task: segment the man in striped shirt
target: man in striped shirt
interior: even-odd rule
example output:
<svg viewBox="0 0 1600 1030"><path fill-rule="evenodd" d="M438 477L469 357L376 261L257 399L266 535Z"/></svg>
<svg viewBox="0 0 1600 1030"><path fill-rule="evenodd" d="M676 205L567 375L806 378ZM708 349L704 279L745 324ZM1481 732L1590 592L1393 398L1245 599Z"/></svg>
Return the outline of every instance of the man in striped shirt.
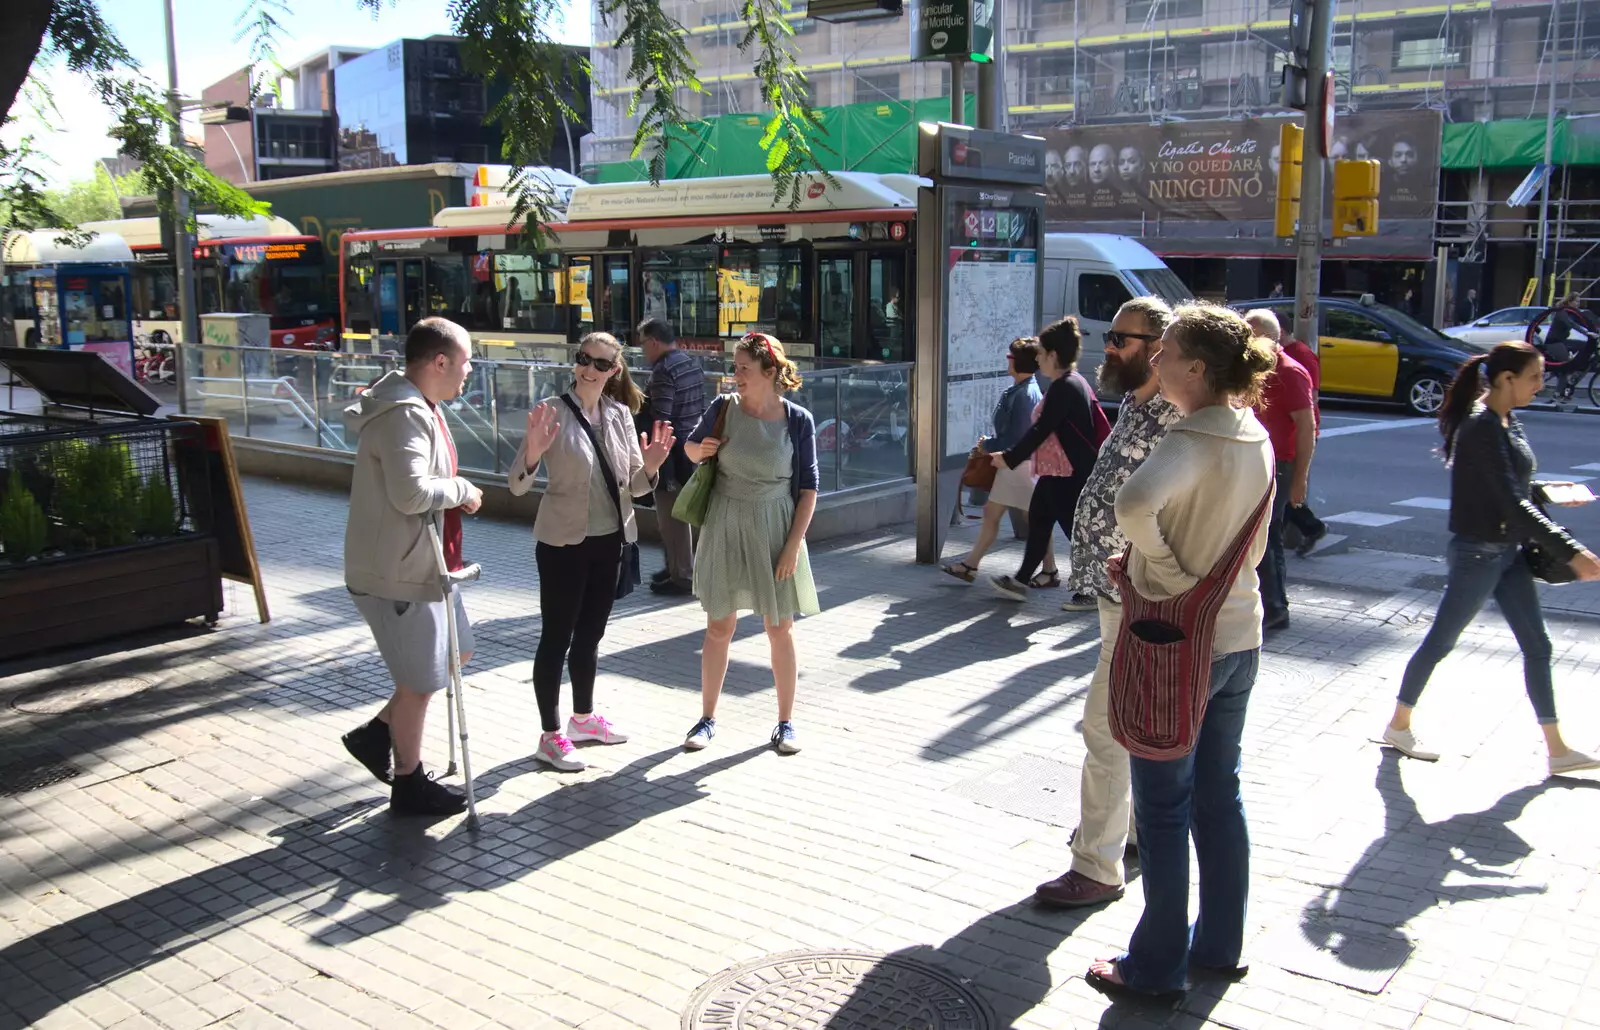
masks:
<svg viewBox="0 0 1600 1030"><path fill-rule="evenodd" d="M670 422L678 440L662 470L654 494L657 524L666 555L666 567L652 577L651 589L660 595L685 596L693 593L694 546L692 528L671 515L679 491L694 471L681 443L696 429L707 406L704 372L698 359L678 349L674 330L663 318L651 317L639 324L637 334L651 373L645 392L645 406L639 416L652 422Z"/></svg>

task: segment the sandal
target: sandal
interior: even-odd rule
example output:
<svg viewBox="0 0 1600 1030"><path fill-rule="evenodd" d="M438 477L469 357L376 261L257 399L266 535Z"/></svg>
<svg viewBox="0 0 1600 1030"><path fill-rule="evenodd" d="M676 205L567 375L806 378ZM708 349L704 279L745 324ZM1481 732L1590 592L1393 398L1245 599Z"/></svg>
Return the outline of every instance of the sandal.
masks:
<svg viewBox="0 0 1600 1030"><path fill-rule="evenodd" d="M941 566L941 571L964 582L970 583L974 581L978 573L978 569L962 561Z"/></svg>
<svg viewBox="0 0 1600 1030"><path fill-rule="evenodd" d="M1154 991L1144 990L1130 985L1120 980L1120 972L1117 968L1117 960L1110 960L1113 971L1119 978L1114 980L1095 971L1092 967L1084 974L1085 981L1089 986L1113 1001L1175 1005L1182 1000L1186 992L1182 990Z"/></svg>
<svg viewBox="0 0 1600 1030"><path fill-rule="evenodd" d="M1060 587L1059 569L1038 572L1028 583L1031 588L1038 589L1055 589Z"/></svg>

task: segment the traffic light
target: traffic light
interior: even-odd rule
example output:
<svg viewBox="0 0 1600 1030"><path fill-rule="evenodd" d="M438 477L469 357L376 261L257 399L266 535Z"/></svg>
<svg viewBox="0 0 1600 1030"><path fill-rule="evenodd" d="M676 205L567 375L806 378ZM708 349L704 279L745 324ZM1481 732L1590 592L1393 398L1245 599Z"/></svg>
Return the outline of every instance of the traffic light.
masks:
<svg viewBox="0 0 1600 1030"><path fill-rule="evenodd" d="M1333 199L1334 203L1333 236L1339 237L1376 235L1379 221L1379 200L1380 162L1376 160L1335 160L1334 165Z"/></svg>
<svg viewBox="0 0 1600 1030"><path fill-rule="evenodd" d="M1303 161L1304 131L1299 125L1289 122L1285 122L1280 125L1279 160L1275 214L1275 235L1279 237L1290 237L1296 234L1299 214Z"/></svg>

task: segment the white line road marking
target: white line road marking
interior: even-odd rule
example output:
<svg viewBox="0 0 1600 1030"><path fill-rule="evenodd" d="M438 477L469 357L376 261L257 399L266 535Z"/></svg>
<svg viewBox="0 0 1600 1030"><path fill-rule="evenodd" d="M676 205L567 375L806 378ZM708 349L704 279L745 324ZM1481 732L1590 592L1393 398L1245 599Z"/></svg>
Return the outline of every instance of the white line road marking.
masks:
<svg viewBox="0 0 1600 1030"><path fill-rule="evenodd" d="M1323 522L1344 523L1367 527L1381 527L1408 520L1412 517L1357 511L1351 511L1335 515L1322 516Z"/></svg>
<svg viewBox="0 0 1600 1030"><path fill-rule="evenodd" d="M1567 481L1575 483L1585 483L1593 481L1595 477L1586 475L1577 475L1569 474L1565 477Z"/></svg>
<svg viewBox="0 0 1600 1030"><path fill-rule="evenodd" d="M1318 434L1321 439L1354 434L1437 425L1434 419L1416 418L1378 421L1323 430Z"/></svg>
<svg viewBox="0 0 1600 1030"><path fill-rule="evenodd" d="M1396 506L1419 508L1444 511L1450 509L1450 500L1446 498L1422 497L1416 497L1392 503Z"/></svg>
<svg viewBox="0 0 1600 1030"><path fill-rule="evenodd" d="M1600 472L1600 463L1590 463L1586 464L1573 466L1576 470Z"/></svg>

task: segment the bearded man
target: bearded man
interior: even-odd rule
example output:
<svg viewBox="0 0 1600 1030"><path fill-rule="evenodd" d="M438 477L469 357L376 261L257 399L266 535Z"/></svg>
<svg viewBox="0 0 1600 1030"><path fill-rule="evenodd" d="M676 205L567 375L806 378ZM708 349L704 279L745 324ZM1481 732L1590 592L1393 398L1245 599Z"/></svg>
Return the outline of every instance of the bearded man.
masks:
<svg viewBox="0 0 1600 1030"><path fill-rule="evenodd" d="M1160 350L1162 336L1173 319L1170 307L1157 297L1139 297L1122 305L1105 336L1105 358L1098 372L1099 385L1104 393L1122 396L1118 418L1078 499L1073 525L1069 586L1075 593L1062 607L1069 611L1099 611L1101 649L1081 722L1087 753L1082 770L1080 821L1071 841L1072 861L1069 872L1036 888L1036 900L1047 905L1069 908L1091 906L1122 897L1125 887L1123 859L1132 837L1130 756L1112 735L1109 723L1110 665L1121 620L1120 598L1107 573L1107 562L1125 550L1128 542L1117 527L1114 512L1116 494L1182 414L1160 395L1151 360Z"/></svg>

